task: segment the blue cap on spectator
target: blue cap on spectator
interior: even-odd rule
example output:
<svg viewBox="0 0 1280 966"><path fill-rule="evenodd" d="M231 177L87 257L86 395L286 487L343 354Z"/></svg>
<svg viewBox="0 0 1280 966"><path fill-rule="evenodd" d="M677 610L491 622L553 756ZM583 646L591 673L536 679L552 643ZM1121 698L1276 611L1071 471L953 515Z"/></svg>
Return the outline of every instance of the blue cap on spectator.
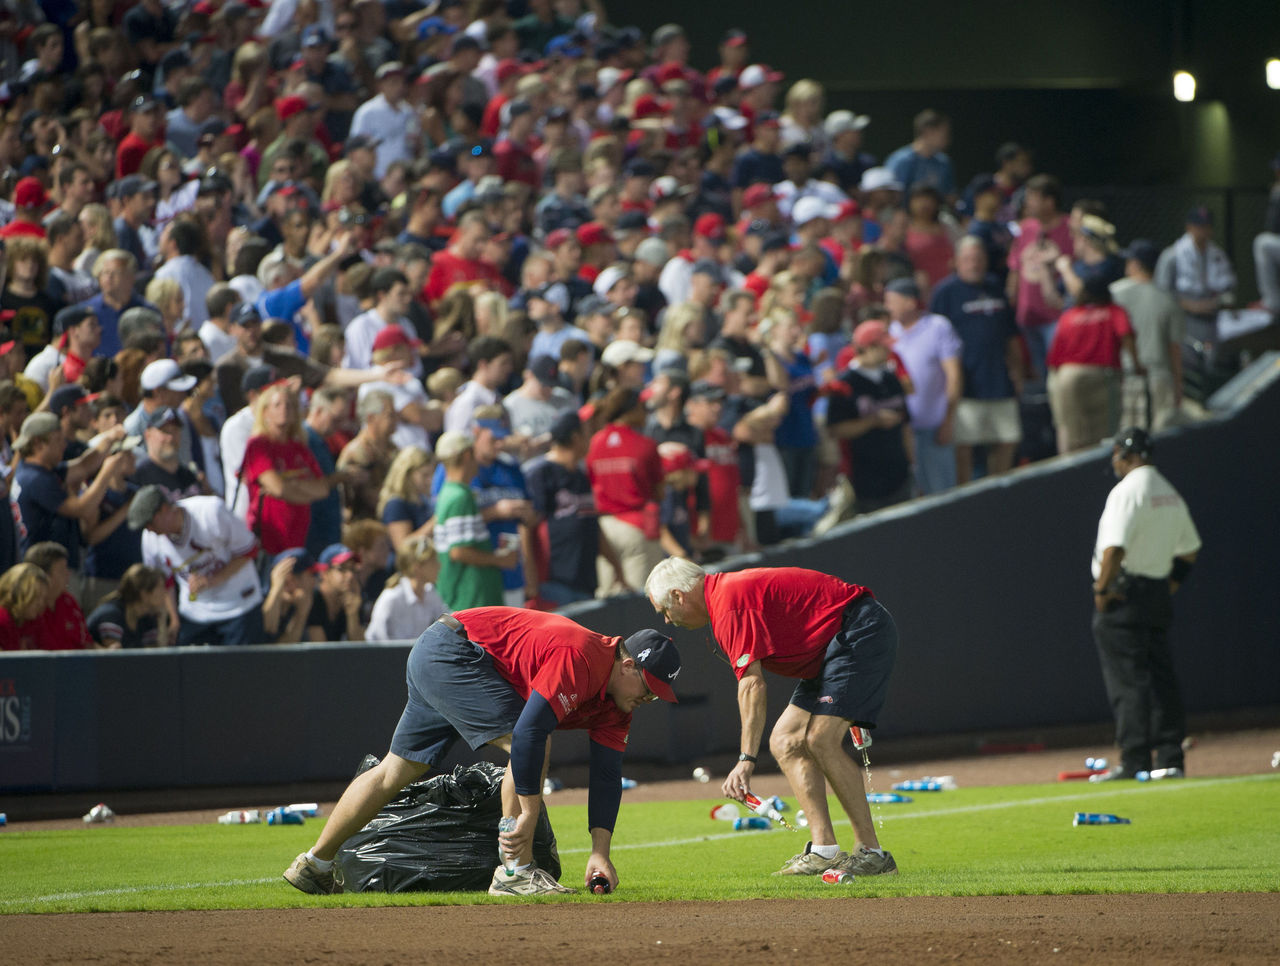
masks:
<svg viewBox="0 0 1280 966"><path fill-rule="evenodd" d="M156 429L172 423L177 423L181 424L181 418L173 408L166 407L155 411L147 415L144 421L145 428L150 429Z"/></svg>
<svg viewBox="0 0 1280 966"><path fill-rule="evenodd" d="M419 40L428 40L440 35L450 36L457 32L458 28L448 23L438 16L431 16L418 23L417 34Z"/></svg>
<svg viewBox="0 0 1280 966"><path fill-rule="evenodd" d="M1127 260L1134 260L1138 262L1149 272L1153 272L1158 260L1160 251L1157 245L1149 239L1139 238L1132 241L1120 254Z"/></svg>
<svg viewBox="0 0 1280 966"><path fill-rule="evenodd" d="M155 192L157 188L156 182L149 180L138 174L132 174L119 179L117 186L117 196L121 199L129 198L137 194Z"/></svg>
<svg viewBox="0 0 1280 966"><path fill-rule="evenodd" d="M254 302L245 301L238 304L232 311L230 315L230 323L241 326L262 323L262 316Z"/></svg>
<svg viewBox="0 0 1280 966"><path fill-rule="evenodd" d="M301 48L328 47L331 42L329 37L323 28L315 23L304 28L301 35Z"/></svg>
<svg viewBox="0 0 1280 966"><path fill-rule="evenodd" d="M61 386L54 390L49 394L47 406L48 410L56 415L60 416L84 399L87 394L81 385L73 383Z"/></svg>
<svg viewBox="0 0 1280 966"><path fill-rule="evenodd" d="M360 557L348 547L340 543L336 543L328 546L323 550L319 558L318 565L319 569L327 569L333 567L338 567L353 561L358 562Z"/></svg>
<svg viewBox="0 0 1280 966"><path fill-rule="evenodd" d="M920 290L918 285L913 278L906 276L902 276L889 281L885 286L885 291L919 300L921 296Z"/></svg>
<svg viewBox="0 0 1280 966"><path fill-rule="evenodd" d="M487 429L492 433L495 439L505 439L511 435L511 431L505 420L496 418L485 418L481 419L473 419L471 425L471 432L473 436L478 429Z"/></svg>
<svg viewBox="0 0 1280 966"><path fill-rule="evenodd" d="M304 546L283 550L273 559L273 566L287 559L296 560L293 569L293 573L313 572L318 569L317 561Z"/></svg>
<svg viewBox="0 0 1280 966"><path fill-rule="evenodd" d="M1192 208L1186 216L1185 223L1189 225L1204 226L1211 226L1215 223L1212 211L1205 205L1197 205Z"/></svg>
<svg viewBox="0 0 1280 966"><path fill-rule="evenodd" d="M277 371L273 366L265 365L261 365L253 367L246 371L241 381L241 391L247 394L252 391L259 391L274 383L277 379Z"/></svg>
<svg viewBox="0 0 1280 966"><path fill-rule="evenodd" d="M551 38L544 47L544 56L549 58L559 56L569 58L580 58L583 53L582 48L575 42L575 38L567 33Z"/></svg>

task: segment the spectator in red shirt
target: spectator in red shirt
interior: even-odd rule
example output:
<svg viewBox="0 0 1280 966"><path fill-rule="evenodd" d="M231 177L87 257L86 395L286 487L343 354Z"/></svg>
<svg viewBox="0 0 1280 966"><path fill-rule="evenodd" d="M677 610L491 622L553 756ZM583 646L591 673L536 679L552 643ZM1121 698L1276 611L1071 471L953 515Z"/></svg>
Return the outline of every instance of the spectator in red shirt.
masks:
<svg viewBox="0 0 1280 966"><path fill-rule="evenodd" d="M463 215L459 220L458 226L447 248L433 257L431 269L420 295L433 309L437 308L440 301L457 284L471 285L485 282L492 277L492 267L481 259L483 248L489 237L490 231L482 213L471 211Z"/></svg>
<svg viewBox="0 0 1280 966"><path fill-rule="evenodd" d="M698 535L710 544L717 545L723 550L736 546L741 528L739 505L741 482L737 443L729 432L720 426L726 395L724 388L706 380L697 380L690 387L689 398L685 405L685 415L689 424L702 432L710 505L709 529Z"/></svg>
<svg viewBox="0 0 1280 966"><path fill-rule="evenodd" d="M539 167L534 159L534 152L540 142L532 135L538 119L528 101L521 97L507 103L502 110L505 132L496 142L493 149L498 174L504 180L525 183L536 191L541 187Z"/></svg>
<svg viewBox="0 0 1280 966"><path fill-rule="evenodd" d="M264 552L275 555L287 549L305 546L310 525L311 503L327 498L336 480L325 478L306 441L296 394L287 382L279 382L263 391L256 401L253 433L247 445L240 475L249 495L248 526L260 539Z"/></svg>
<svg viewBox="0 0 1280 966"><path fill-rule="evenodd" d="M27 177L19 180L15 186L12 199L15 210L14 219L0 230L0 238L13 238L23 236L46 239L46 231L41 223L41 216L48 205L48 197L41 182L36 177Z"/></svg>
<svg viewBox="0 0 1280 966"><path fill-rule="evenodd" d="M670 558L657 565L646 582L646 593L657 612L670 624L691 629L708 627L737 677L742 729L739 760L722 785L723 794L742 802L748 793L764 733L767 695L763 670L800 680L787 707L774 726L768 745L809 819L811 842L776 875L819 875L833 867L858 877L898 873L892 854L880 848L859 768L842 748L843 736L852 729L857 746L865 729L874 728L885 697L896 654L898 634L892 617L867 589L815 571L786 567L764 568L709 575L686 558ZM827 782L845 808L857 843L851 854L839 851L827 803Z"/></svg>
<svg viewBox="0 0 1280 966"><path fill-rule="evenodd" d="M115 179L138 173L145 155L153 148L165 145L162 134L163 106L148 95L140 95L131 104L129 119L129 133L121 140L116 153Z"/></svg>
<svg viewBox="0 0 1280 966"><path fill-rule="evenodd" d="M44 650L73 650L90 648L94 646L88 631L84 615L77 600L69 591L71 576L66 548L57 542L45 541L29 546L23 561L38 567L48 576L47 606L37 619L44 629L38 639L38 648Z"/></svg>
<svg viewBox="0 0 1280 966"><path fill-rule="evenodd" d="M0 575L0 651L40 650L41 636L45 629L41 616L49 603L49 578L39 567L29 563L19 563Z"/></svg>
<svg viewBox="0 0 1280 966"><path fill-rule="evenodd" d="M1057 433L1059 453L1086 448L1115 433L1119 415L1119 376L1121 369L1121 349L1130 356L1135 372L1146 372L1138 358L1135 338L1127 311L1113 303L1106 278L1099 276L1085 278L1077 305L1063 313L1056 326L1047 359L1049 374L1048 393Z"/></svg>
<svg viewBox="0 0 1280 966"><path fill-rule="evenodd" d="M654 630L642 630L625 641L592 632L563 616L516 608L480 607L444 616L429 626L414 645L407 662L409 700L383 761L357 778L344 793L312 849L299 855L283 876L299 890L317 895L338 891L332 864L339 848L406 785L438 766L460 736L474 750L487 743L510 751L509 780L503 785L503 815L516 817L515 828L502 834L500 845L507 868L497 867L489 893L498 897L572 892L534 863L534 829L542 809L542 777L551 731L585 729L591 742L588 817L592 843L583 882L602 874L614 889L619 879L608 854L621 798L621 765L635 708L653 700L676 701L671 685L680 671L680 658L672 642Z"/></svg>
<svg viewBox="0 0 1280 966"><path fill-rule="evenodd" d="M602 536L613 546L621 562L627 587L640 587L648 573L663 556L658 512L663 474L656 443L641 433L646 417L646 408L636 390L620 386L605 396L598 408L599 418L606 424L591 439L586 458L586 467L598 511ZM598 566L598 596L609 596L627 589L619 586L612 566Z"/></svg>
<svg viewBox="0 0 1280 966"><path fill-rule="evenodd" d="M493 138L498 135L501 127L501 110L515 96L517 83L525 73L525 69L518 60L511 58L500 60L494 71L498 89L486 105L481 121L480 132L485 137Z"/></svg>

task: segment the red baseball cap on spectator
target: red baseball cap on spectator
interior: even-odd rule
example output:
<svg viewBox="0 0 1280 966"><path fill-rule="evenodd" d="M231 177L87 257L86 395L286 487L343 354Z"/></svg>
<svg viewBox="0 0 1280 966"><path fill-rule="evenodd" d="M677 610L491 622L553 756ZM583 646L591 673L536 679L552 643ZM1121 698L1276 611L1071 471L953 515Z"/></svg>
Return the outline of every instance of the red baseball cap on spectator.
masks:
<svg viewBox="0 0 1280 966"><path fill-rule="evenodd" d="M303 97L296 95L290 95L276 100L274 105L278 117L281 121L285 121L297 114L311 109L311 104Z"/></svg>
<svg viewBox="0 0 1280 966"><path fill-rule="evenodd" d="M588 222L579 226L576 231L577 240L584 248L596 244L603 244L610 245L614 244L614 239L605 226L597 222Z"/></svg>
<svg viewBox="0 0 1280 966"><path fill-rule="evenodd" d="M722 240L725 236L725 222L721 215L714 213L707 213L700 216L696 221L694 227L694 235L716 241Z"/></svg>
<svg viewBox="0 0 1280 966"><path fill-rule="evenodd" d="M673 80L682 80L686 79L684 69L679 63L673 62L668 62L660 67L657 73L657 82L659 86Z"/></svg>
<svg viewBox="0 0 1280 966"><path fill-rule="evenodd" d="M694 454L686 444L674 441L669 441L659 444L658 451L664 475L694 467Z"/></svg>
<svg viewBox="0 0 1280 966"><path fill-rule="evenodd" d="M379 331L373 343L373 351L378 351L398 346L416 346L420 341L412 339L397 325L385 327Z"/></svg>
<svg viewBox="0 0 1280 966"><path fill-rule="evenodd" d="M853 200L849 200L839 205L837 212L832 219L833 222L840 222L861 216L861 208L857 201Z"/></svg>
<svg viewBox="0 0 1280 966"><path fill-rule="evenodd" d="M42 208L48 203L48 197L42 184L37 178L31 176L20 179L16 184L13 195L13 202L16 208Z"/></svg>
<svg viewBox="0 0 1280 966"><path fill-rule="evenodd" d="M500 84L512 77L521 75L525 72L524 68L520 62L513 58L506 58L497 63L495 73L496 81Z"/></svg>
<svg viewBox="0 0 1280 966"><path fill-rule="evenodd" d="M192 6L191 13L204 16L212 16L216 11L215 6L207 0L201 0Z"/></svg>
<svg viewBox="0 0 1280 966"><path fill-rule="evenodd" d="M890 336L887 325L882 320L868 320L861 323L855 328L852 339L856 348L866 348L876 345L881 345L887 348L894 344L894 339Z"/></svg>
<svg viewBox="0 0 1280 966"><path fill-rule="evenodd" d="M644 94L637 98L633 106L632 115L634 120L639 120L651 117L665 117L668 112L666 107L652 94Z"/></svg>
<svg viewBox="0 0 1280 966"><path fill-rule="evenodd" d="M545 240L545 247L549 250L555 250L575 236L571 229L561 228L548 233Z"/></svg>
<svg viewBox="0 0 1280 966"><path fill-rule="evenodd" d="M743 192L742 203L743 208L751 208L764 203L774 198L772 187L764 183L758 183L750 186Z"/></svg>

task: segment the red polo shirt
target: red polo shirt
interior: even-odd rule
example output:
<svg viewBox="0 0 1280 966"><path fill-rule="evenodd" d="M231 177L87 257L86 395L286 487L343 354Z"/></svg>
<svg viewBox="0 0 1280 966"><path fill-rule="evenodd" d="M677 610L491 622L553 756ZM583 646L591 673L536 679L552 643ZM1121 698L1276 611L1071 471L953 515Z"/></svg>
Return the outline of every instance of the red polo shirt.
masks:
<svg viewBox="0 0 1280 966"><path fill-rule="evenodd" d="M296 504L271 496L261 489L260 478L265 472L274 471L282 476L287 487L291 479L321 479L324 475L307 444L294 440L274 440L264 436L254 436L248 441L242 466L242 478L250 499L247 522L251 530L259 536L264 552L275 554L291 548L305 546L311 517L310 503Z"/></svg>
<svg viewBox="0 0 1280 966"><path fill-rule="evenodd" d="M600 515L612 515L640 529L645 529L644 507L657 499L657 488L663 479L661 462L655 442L634 429L621 423L614 423L606 426L593 436L586 457L586 468Z"/></svg>
<svg viewBox="0 0 1280 966"><path fill-rule="evenodd" d="M706 576L705 595L713 636L730 661L739 680L753 662L759 661L766 670L784 677L811 679L821 670L827 647L841 626L844 609L853 601L872 594L867 588L847 583L829 575L800 568L759 568Z"/></svg>
<svg viewBox="0 0 1280 966"><path fill-rule="evenodd" d="M421 294L423 300L433 306L441 300L455 284L468 284L488 280L492 274L488 265L480 259L465 259L447 249L433 255L431 268Z"/></svg>
<svg viewBox="0 0 1280 966"><path fill-rule="evenodd" d="M526 701L534 690L552 706L561 728L587 730L592 741L620 752L625 751L632 714L623 712L605 692L621 638L600 635L561 615L519 608L479 607L454 613L465 629L468 639L490 653L496 670Z"/></svg>

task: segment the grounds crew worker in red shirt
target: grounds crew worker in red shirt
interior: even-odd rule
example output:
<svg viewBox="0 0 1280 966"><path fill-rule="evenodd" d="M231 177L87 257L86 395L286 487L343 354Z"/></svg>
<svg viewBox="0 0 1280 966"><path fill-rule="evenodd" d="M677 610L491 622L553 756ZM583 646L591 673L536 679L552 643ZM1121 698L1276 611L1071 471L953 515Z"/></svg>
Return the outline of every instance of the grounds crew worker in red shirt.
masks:
<svg viewBox="0 0 1280 966"><path fill-rule="evenodd" d="M711 575L684 558L668 558L656 566L646 582L646 593L657 612L669 623L694 630L709 625L717 643L727 657L739 681L738 696L742 728L739 762L723 783L723 792L738 801L747 795L764 732L766 707L764 670L801 680L773 730L768 744L807 816L813 840L778 871L779 875L819 875L832 868L858 876L898 873L892 854L880 849L858 767L841 746L849 727L874 728L886 692L897 649L898 632L892 618L867 589L815 571L796 568L763 568ZM851 853L839 851L827 803L826 782L830 783L850 819L857 841Z"/></svg>
<svg viewBox="0 0 1280 966"><path fill-rule="evenodd" d="M510 876L500 864L489 890L491 895L531 895L573 892L533 864L533 833L539 814L548 735L556 729L587 729L591 740L588 821L592 844L583 882L601 873L615 889L619 878L609 857L611 837L621 799L621 764L635 707L658 698L675 703L672 685L681 667L674 643L655 630L644 629L625 640L597 634L562 616L519 608L481 607L446 615L429 626L413 646L407 661L408 700L383 762L356 778L342 796L312 849L298 856L283 877L298 889L317 895L342 891L331 864L344 841L364 826L406 786L440 763L459 736L474 750L489 742L512 755L502 787L503 815L518 817L515 830L501 836L501 848L518 869Z"/></svg>

